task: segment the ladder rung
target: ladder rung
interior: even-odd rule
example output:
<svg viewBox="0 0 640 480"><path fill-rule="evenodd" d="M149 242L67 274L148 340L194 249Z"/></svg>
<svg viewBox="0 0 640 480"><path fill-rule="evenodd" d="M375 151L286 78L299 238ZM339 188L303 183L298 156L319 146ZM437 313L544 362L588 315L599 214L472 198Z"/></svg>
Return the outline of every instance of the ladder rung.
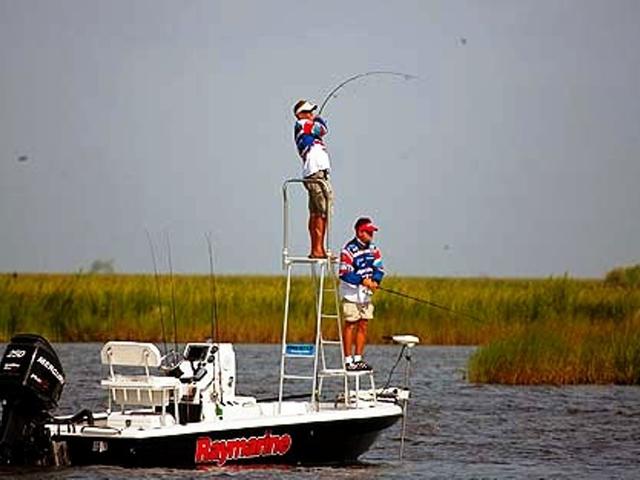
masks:
<svg viewBox="0 0 640 480"><path fill-rule="evenodd" d="M284 356L287 358L304 358L311 359L315 358L315 355L313 354L305 354L301 353L295 354L297 353L292 353L290 354L285 354Z"/></svg>
<svg viewBox="0 0 640 480"><path fill-rule="evenodd" d="M312 380L313 378L313 376L293 375L288 375L286 374L282 376L285 379L289 379L308 380Z"/></svg>
<svg viewBox="0 0 640 480"><path fill-rule="evenodd" d="M326 340L322 339L321 342L325 345L342 345L342 342L339 340Z"/></svg>
<svg viewBox="0 0 640 480"><path fill-rule="evenodd" d="M360 371L346 371L347 376L353 377L367 375L373 375L374 371L372 370L364 370Z"/></svg>
<svg viewBox="0 0 640 480"><path fill-rule="evenodd" d="M339 376L344 375L348 372L343 368L341 369L325 369L320 371L319 374L321 376Z"/></svg>
<svg viewBox="0 0 640 480"><path fill-rule="evenodd" d="M338 317L338 315L336 314L322 314L321 317L324 318L333 318L337 319Z"/></svg>
<svg viewBox="0 0 640 480"><path fill-rule="evenodd" d="M315 264L328 263L326 258L312 258L306 257L290 256L285 257L285 263L290 264Z"/></svg>

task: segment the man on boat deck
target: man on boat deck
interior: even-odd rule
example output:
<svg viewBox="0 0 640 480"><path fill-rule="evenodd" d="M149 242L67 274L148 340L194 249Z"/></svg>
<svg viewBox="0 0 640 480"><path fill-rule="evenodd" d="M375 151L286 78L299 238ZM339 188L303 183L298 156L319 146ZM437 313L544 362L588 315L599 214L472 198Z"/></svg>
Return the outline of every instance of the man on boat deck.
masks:
<svg viewBox="0 0 640 480"><path fill-rule="evenodd" d="M345 245L341 252L339 272L340 281L340 292L342 299L342 312L345 323L343 339L344 344L345 366L347 370L372 370L371 366L364 361L363 356L367 335L368 320L373 318L374 307L370 299L384 276L381 252L372 242L373 236L378 229L369 217L360 217L354 225L356 236Z"/></svg>
<svg viewBox="0 0 640 480"><path fill-rule="evenodd" d="M310 258L326 258L325 239L327 224L327 219L332 203L332 189L329 177L330 165L329 157L323 139L328 131L325 121L314 113L318 106L304 100L300 100L293 106L293 111L297 120L294 126L294 139L300 156L303 162L302 169L303 178L311 181L304 184L308 192L309 200L308 204L309 212L308 228L310 236L311 247Z"/></svg>

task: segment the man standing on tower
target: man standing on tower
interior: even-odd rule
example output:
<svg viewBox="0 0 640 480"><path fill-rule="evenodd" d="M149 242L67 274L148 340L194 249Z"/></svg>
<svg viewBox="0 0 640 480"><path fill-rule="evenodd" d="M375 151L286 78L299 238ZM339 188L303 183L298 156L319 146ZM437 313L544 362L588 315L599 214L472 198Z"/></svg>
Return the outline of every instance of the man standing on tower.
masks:
<svg viewBox="0 0 640 480"><path fill-rule="evenodd" d="M332 204L333 194L329 176L330 168L329 158L323 138L329 131L324 120L314 114L318 106L305 100L300 100L293 106L293 112L296 118L296 122L294 126L294 138L298 151L303 163L302 168L303 179L310 181L304 183L309 195L309 214L308 227L311 245L310 258L326 258L325 239L328 217Z"/></svg>

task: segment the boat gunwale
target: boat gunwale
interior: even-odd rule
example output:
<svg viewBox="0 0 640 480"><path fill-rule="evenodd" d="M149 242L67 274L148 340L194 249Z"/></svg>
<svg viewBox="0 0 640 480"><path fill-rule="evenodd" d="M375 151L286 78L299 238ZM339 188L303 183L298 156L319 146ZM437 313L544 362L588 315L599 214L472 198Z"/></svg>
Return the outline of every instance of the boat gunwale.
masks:
<svg viewBox="0 0 640 480"><path fill-rule="evenodd" d="M216 432L222 432L258 428L275 428L301 425L356 421L392 417L400 418L403 414L402 407L394 403L385 403L379 402L375 405L365 405L357 408L337 409L332 406L332 410L324 410L286 415L262 415L245 418L235 418L227 420L202 421L190 423L183 425L179 424L142 429L138 429L134 427L120 429L106 426L102 427L77 424L47 424L53 438L74 437L90 437L101 438L105 436L112 438L150 438ZM104 434L99 433L94 430L89 432L83 431L83 427L94 429L104 428ZM274 404L278 402L268 402Z"/></svg>

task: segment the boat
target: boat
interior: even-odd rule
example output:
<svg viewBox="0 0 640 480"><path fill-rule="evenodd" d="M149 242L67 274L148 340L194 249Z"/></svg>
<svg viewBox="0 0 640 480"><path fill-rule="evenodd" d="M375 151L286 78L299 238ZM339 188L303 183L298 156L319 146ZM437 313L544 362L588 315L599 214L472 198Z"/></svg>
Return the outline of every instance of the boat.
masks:
<svg viewBox="0 0 640 480"><path fill-rule="evenodd" d="M375 387L374 371L349 371L345 368L336 289L326 287L336 280L334 258L318 259L289 255L287 225L287 186L301 181L292 180L285 183L285 226L283 263L288 271L278 391L273 398L259 399L237 393L236 353L232 344L213 341L187 343L182 351L172 350L162 353L154 343L116 340L106 342L101 349L100 358L105 373L99 384L106 394L106 411L95 412L84 409L74 415L54 415L66 381L63 367L54 349L46 339L36 334L18 334L11 339L0 363L0 399L3 405L0 429L0 465L115 465L127 467L156 467L189 468L257 464L322 465L342 465L354 462L371 447L380 433L403 419L401 446L404 439L404 425L410 393L409 388L411 350L420 340L412 335L396 335L391 338L403 349L392 370L404 359L406 367L402 386ZM289 305L293 267L311 267L316 287L315 326L309 343L294 343L288 337ZM310 388L304 393L287 394L289 383L311 382ZM326 292L333 292L335 313L326 313ZM325 327L328 320L339 334L337 339L328 338ZM336 364L329 365L332 347Z"/></svg>
<svg viewBox="0 0 640 480"><path fill-rule="evenodd" d="M303 401L280 399L259 401L254 397L238 395L235 391L236 377L235 352L231 343L187 343L176 364L165 366L166 358L153 343L109 340L101 349L100 357L109 374L100 382L108 397L108 409L103 412L82 411L72 416L54 416L49 413L57 405L65 382L64 371L55 352L47 340L37 335L22 334L12 337L0 364L0 396L3 402L2 426L0 430L0 465L117 465L127 467L159 467L188 468L237 464L272 464L315 465L352 463L373 444L379 433L403 417L410 392L406 388L364 389L349 389L346 397L340 396L332 401L319 401L318 396ZM396 336L395 340L406 347L418 341L413 336ZM139 369L138 373L119 373L119 369ZM370 372L353 372L350 376L355 379Z"/></svg>

